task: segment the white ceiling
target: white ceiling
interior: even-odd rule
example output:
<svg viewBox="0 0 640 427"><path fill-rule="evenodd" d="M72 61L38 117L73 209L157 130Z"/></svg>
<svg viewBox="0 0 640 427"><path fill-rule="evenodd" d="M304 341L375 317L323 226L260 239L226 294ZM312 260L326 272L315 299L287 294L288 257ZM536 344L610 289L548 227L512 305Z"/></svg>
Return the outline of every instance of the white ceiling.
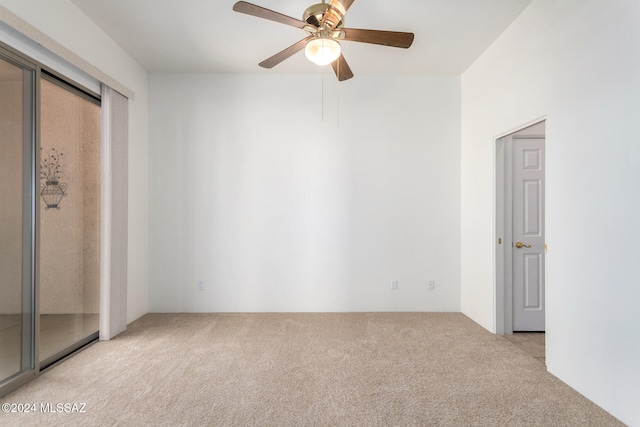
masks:
<svg viewBox="0 0 640 427"><path fill-rule="evenodd" d="M304 31L278 23L234 12L232 7L236 0L70 0L76 5L149 72L236 73L312 73L317 67L306 60L302 51L271 70L263 70L256 64L305 37ZM343 52L355 75L362 74L415 74L419 73L460 74L498 37L532 0L361 0L354 3L345 18L345 27L415 32L414 45L407 50L359 43L343 42ZM304 11L315 0L251 0L255 4L300 19Z"/></svg>

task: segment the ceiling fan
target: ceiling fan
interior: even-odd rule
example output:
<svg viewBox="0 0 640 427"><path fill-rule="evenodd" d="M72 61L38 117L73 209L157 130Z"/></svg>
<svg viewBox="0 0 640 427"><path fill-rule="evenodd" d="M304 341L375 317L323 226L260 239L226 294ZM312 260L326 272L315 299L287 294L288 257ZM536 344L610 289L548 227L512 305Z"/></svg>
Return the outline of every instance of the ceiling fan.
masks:
<svg viewBox="0 0 640 427"><path fill-rule="evenodd" d="M414 33L402 32L344 28L344 16L355 0L330 0L328 4L323 0L322 3L314 4L305 10L302 21L245 1L238 1L233 7L234 11L266 19L301 29L308 33L307 37L260 63L261 68L272 68L303 49L308 59L319 65L331 65L339 81L343 81L352 78L353 74L341 51L340 41L349 41L381 45L408 49L414 41Z"/></svg>

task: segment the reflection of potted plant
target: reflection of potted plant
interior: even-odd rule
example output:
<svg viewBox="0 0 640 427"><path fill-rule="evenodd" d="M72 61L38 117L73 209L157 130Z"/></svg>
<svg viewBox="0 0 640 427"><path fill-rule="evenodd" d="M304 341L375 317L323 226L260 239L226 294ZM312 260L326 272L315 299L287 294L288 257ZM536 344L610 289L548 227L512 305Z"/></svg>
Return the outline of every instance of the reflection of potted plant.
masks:
<svg viewBox="0 0 640 427"><path fill-rule="evenodd" d="M60 165L60 161L64 154L59 152L53 147L47 156L41 153L41 163L40 176L41 180L45 180L45 183L41 185L41 195L46 205L45 209L53 208L60 209L58 205L66 194L67 184L59 182L61 178L66 177Z"/></svg>

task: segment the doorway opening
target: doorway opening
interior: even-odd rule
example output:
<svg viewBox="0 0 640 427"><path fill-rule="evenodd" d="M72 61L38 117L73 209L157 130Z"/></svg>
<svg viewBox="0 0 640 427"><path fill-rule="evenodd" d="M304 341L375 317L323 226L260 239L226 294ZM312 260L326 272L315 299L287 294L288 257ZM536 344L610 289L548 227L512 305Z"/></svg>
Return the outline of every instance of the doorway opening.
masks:
<svg viewBox="0 0 640 427"><path fill-rule="evenodd" d="M545 222L544 196L545 190L545 119L539 119L495 139L495 296L495 329L497 334L511 334L518 331L537 332L544 332L545 306Z"/></svg>

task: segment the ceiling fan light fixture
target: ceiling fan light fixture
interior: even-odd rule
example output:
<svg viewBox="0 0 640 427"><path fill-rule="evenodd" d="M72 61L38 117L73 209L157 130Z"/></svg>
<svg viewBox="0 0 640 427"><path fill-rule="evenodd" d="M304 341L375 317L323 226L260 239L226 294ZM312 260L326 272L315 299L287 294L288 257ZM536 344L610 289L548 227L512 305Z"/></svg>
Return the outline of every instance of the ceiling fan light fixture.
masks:
<svg viewBox="0 0 640 427"><path fill-rule="evenodd" d="M328 38L321 37L319 38L314 38L307 43L305 49L305 56L312 62L321 66L327 65L332 63L340 57L341 51L341 47L338 41Z"/></svg>

